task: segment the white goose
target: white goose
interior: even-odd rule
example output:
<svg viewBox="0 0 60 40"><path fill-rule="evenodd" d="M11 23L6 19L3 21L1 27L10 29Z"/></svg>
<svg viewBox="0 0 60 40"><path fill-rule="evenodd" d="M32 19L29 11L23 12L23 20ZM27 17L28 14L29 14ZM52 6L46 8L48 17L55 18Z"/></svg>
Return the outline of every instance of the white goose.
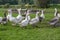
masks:
<svg viewBox="0 0 60 40"><path fill-rule="evenodd" d="M41 16L40 14L39 19L40 23L44 18L45 20L44 10L41 10Z"/></svg>
<svg viewBox="0 0 60 40"><path fill-rule="evenodd" d="M49 23L50 25L54 25L55 27L55 25L59 20L59 18L56 7L55 10L54 16L55 16Z"/></svg>
<svg viewBox="0 0 60 40"><path fill-rule="evenodd" d="M11 9L9 10L8 11L7 19L11 22L14 24L12 25L16 25L18 23L16 18L12 16L12 10Z"/></svg>
<svg viewBox="0 0 60 40"><path fill-rule="evenodd" d="M17 9L19 14L18 15L16 18L19 24L20 21L21 22L23 18L21 14L21 8L19 9Z"/></svg>
<svg viewBox="0 0 60 40"><path fill-rule="evenodd" d="M22 20L22 22L20 24L21 27L27 26L30 20L30 18L29 13L30 15L29 11L31 10L27 10L27 12L25 20Z"/></svg>
<svg viewBox="0 0 60 40"><path fill-rule="evenodd" d="M37 10L36 15L36 17L30 20L29 24L31 24L31 25L35 24L39 22L39 15L38 17L39 12Z"/></svg>
<svg viewBox="0 0 60 40"><path fill-rule="evenodd" d="M40 17L45 18L44 14L44 10L41 11L42 15L41 13Z"/></svg>

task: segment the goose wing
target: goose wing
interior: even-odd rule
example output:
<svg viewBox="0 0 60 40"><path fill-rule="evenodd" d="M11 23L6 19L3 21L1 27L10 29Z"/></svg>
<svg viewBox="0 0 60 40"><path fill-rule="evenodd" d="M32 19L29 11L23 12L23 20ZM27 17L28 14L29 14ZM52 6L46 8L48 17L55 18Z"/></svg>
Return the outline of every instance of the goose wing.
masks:
<svg viewBox="0 0 60 40"><path fill-rule="evenodd" d="M49 22L51 26L52 25L53 25L59 21L59 19L55 17L56 18L54 18Z"/></svg>
<svg viewBox="0 0 60 40"><path fill-rule="evenodd" d="M20 24L22 26L27 26L28 22L27 20L23 20Z"/></svg>
<svg viewBox="0 0 60 40"><path fill-rule="evenodd" d="M38 22L40 20L38 18L34 18L28 23L33 24L34 24Z"/></svg>

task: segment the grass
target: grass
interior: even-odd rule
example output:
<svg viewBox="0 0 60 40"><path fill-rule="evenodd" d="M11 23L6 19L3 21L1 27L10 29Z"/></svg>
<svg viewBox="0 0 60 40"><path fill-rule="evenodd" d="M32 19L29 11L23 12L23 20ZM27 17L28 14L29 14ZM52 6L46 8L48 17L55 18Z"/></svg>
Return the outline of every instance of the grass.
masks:
<svg viewBox="0 0 60 40"><path fill-rule="evenodd" d="M41 28L32 28L31 24L30 26L29 24L26 29L23 29L17 26L12 26L11 23L9 23L6 25L0 25L0 40L60 40L60 27L57 26L56 28L53 28L53 26L51 26L47 23L55 16L53 16L54 12L54 9L46 9L45 14L45 20L41 22L43 23L38 23L37 25ZM2 8L0 11L0 16L3 16L4 10ZM30 14L31 18L35 17L35 14ZM17 13L16 15L14 14L12 15L17 16Z"/></svg>

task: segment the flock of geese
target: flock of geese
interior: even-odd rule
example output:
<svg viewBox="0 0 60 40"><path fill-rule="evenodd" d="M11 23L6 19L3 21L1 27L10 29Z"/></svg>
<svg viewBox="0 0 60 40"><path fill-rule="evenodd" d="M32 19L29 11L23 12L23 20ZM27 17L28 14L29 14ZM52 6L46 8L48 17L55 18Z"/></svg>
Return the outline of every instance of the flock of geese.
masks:
<svg viewBox="0 0 60 40"><path fill-rule="evenodd" d="M43 22L41 21L45 19L44 11L46 10L36 11L36 16L35 17L31 19L29 13L30 15L30 11L32 10L28 10L25 12L25 16L26 17L22 16L21 11L23 9L19 8L21 9L17 9L18 13L18 16L17 17L13 17L12 14L12 9L8 9L8 15L4 14L5 16L4 17L0 17L0 22L1 24L5 24L9 21L12 22L12 25L15 25L19 24L21 26L19 27L24 27L28 25L29 24L35 26L37 26L35 25L39 22ZM57 10L55 7L55 10L54 17L49 23L50 25L54 25L59 21L60 15ZM41 12L41 15L38 14Z"/></svg>

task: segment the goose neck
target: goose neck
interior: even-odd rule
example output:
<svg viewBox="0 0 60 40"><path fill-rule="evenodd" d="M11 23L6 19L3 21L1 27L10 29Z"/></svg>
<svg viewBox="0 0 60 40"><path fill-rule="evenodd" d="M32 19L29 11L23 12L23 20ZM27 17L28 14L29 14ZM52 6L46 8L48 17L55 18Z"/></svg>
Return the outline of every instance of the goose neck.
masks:
<svg viewBox="0 0 60 40"><path fill-rule="evenodd" d="M26 16L25 20L28 20L28 16Z"/></svg>
<svg viewBox="0 0 60 40"><path fill-rule="evenodd" d="M8 15L12 15L12 11L10 11L9 10Z"/></svg>
<svg viewBox="0 0 60 40"><path fill-rule="evenodd" d="M36 17L38 17L38 14L40 13L36 13Z"/></svg>
<svg viewBox="0 0 60 40"><path fill-rule="evenodd" d="M21 12L19 10L19 15L21 15Z"/></svg>
<svg viewBox="0 0 60 40"><path fill-rule="evenodd" d="M44 14L43 10L42 9L42 14Z"/></svg>
<svg viewBox="0 0 60 40"><path fill-rule="evenodd" d="M28 17L29 14L26 14L26 20L30 19Z"/></svg>
<svg viewBox="0 0 60 40"><path fill-rule="evenodd" d="M55 12L54 16L57 16L57 10L55 10Z"/></svg>

